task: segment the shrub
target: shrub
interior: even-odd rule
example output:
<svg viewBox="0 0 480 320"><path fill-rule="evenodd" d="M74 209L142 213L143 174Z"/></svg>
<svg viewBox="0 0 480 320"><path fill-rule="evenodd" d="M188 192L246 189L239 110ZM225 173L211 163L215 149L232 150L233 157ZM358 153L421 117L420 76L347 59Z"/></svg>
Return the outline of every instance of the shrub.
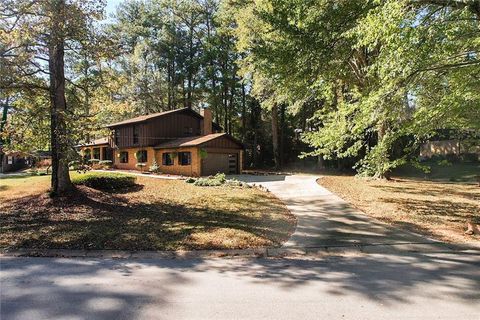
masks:
<svg viewBox="0 0 480 320"><path fill-rule="evenodd" d="M441 160L436 163L440 166L452 166L452 163L445 159L443 160Z"/></svg>
<svg viewBox="0 0 480 320"><path fill-rule="evenodd" d="M69 168L70 170L74 170L78 172L84 172L91 170L91 167L79 161L71 161L69 164Z"/></svg>
<svg viewBox="0 0 480 320"><path fill-rule="evenodd" d="M149 171L154 173L158 173L160 172L160 168L157 163L155 157L152 162L152 164L149 168Z"/></svg>
<svg viewBox="0 0 480 320"><path fill-rule="evenodd" d="M143 173L143 168L146 167L146 163L138 163L135 165L138 169L139 167Z"/></svg>
<svg viewBox="0 0 480 320"><path fill-rule="evenodd" d="M97 164L101 161L98 159L92 158L94 159L90 159L87 161L93 164Z"/></svg>
<svg viewBox="0 0 480 320"><path fill-rule="evenodd" d="M209 177L205 178L200 178L196 180L193 184L196 186L221 186L223 183L220 181L212 178L212 177Z"/></svg>
<svg viewBox="0 0 480 320"><path fill-rule="evenodd" d="M205 178L200 178L196 179L194 178L190 178L185 181L188 183L192 183L196 186L219 186L224 185L232 187L243 187L248 188L250 187L247 183L233 179L226 179L226 177L224 173L218 173L214 176L210 176Z"/></svg>
<svg viewBox="0 0 480 320"><path fill-rule="evenodd" d="M186 179L185 182L188 183L193 183L198 179L192 178L194 177L190 177Z"/></svg>
<svg viewBox="0 0 480 320"><path fill-rule="evenodd" d="M98 162L99 166L101 166L103 168L111 168L113 164L114 163L110 160L103 160Z"/></svg>
<svg viewBox="0 0 480 320"><path fill-rule="evenodd" d="M117 190L126 188L134 186L136 181L136 177L134 176L114 173L109 173L91 172L77 176L72 179L72 183L76 185L84 185L95 189L102 190Z"/></svg>
<svg viewBox="0 0 480 320"><path fill-rule="evenodd" d="M462 154L461 158L464 162L468 162L475 163L479 162L480 158L480 156L478 154L474 153L464 153L466 154Z"/></svg>
<svg viewBox="0 0 480 320"><path fill-rule="evenodd" d="M248 183L234 179L230 179L225 182L225 185L232 187L250 188L251 187Z"/></svg>

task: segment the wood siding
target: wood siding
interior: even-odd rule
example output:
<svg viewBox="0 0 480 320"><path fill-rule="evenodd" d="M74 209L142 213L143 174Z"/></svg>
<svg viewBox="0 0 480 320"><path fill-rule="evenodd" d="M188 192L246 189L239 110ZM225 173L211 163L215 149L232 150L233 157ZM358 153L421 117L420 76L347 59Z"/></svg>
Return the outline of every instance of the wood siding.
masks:
<svg viewBox="0 0 480 320"><path fill-rule="evenodd" d="M201 147L206 148L229 149L239 149L243 149L241 145L240 145L228 137L223 136L216 139L207 142L202 144Z"/></svg>
<svg viewBox="0 0 480 320"><path fill-rule="evenodd" d="M167 115L149 120L143 123L129 124L114 128L111 140L112 147L124 148L154 146L166 141L177 138L200 135L201 133L201 119L188 112L183 113L176 113ZM138 129L138 143L134 144L133 137L134 129L135 125ZM116 131L119 138L118 145L115 145L115 135ZM185 129L191 127L191 131Z"/></svg>

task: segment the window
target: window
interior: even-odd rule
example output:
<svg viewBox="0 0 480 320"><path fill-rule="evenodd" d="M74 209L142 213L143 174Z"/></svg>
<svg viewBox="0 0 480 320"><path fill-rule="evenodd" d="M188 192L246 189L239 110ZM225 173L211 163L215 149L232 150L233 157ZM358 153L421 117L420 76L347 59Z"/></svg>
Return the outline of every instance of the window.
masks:
<svg viewBox="0 0 480 320"><path fill-rule="evenodd" d="M91 149L84 149L84 153L83 151L84 156L83 157L84 161L89 161L87 160L91 159Z"/></svg>
<svg viewBox="0 0 480 320"><path fill-rule="evenodd" d="M97 159L100 160L100 148L93 148L93 159Z"/></svg>
<svg viewBox="0 0 480 320"><path fill-rule="evenodd" d="M128 163L128 152L127 152L123 151L125 152L120 152L120 163Z"/></svg>
<svg viewBox="0 0 480 320"><path fill-rule="evenodd" d="M103 147L103 160L112 160L112 158L111 149L110 149L107 147Z"/></svg>
<svg viewBox="0 0 480 320"><path fill-rule="evenodd" d="M179 152L178 155L179 160L179 164L184 166L185 165L190 165L191 163L191 152Z"/></svg>
<svg viewBox="0 0 480 320"><path fill-rule="evenodd" d="M174 163L173 161L173 157L172 153L163 153L162 156L162 165L169 166L173 165Z"/></svg>
<svg viewBox="0 0 480 320"><path fill-rule="evenodd" d="M13 156L7 156L7 163L9 164L13 164Z"/></svg>
<svg viewBox="0 0 480 320"><path fill-rule="evenodd" d="M184 127L184 135L189 136L191 136L193 133L193 128L191 127Z"/></svg>
<svg viewBox="0 0 480 320"><path fill-rule="evenodd" d="M120 134L119 130L115 130L114 134L115 144L117 146L119 145L120 141Z"/></svg>
<svg viewBox="0 0 480 320"><path fill-rule="evenodd" d="M138 144L139 142L139 126L135 125L133 127L133 144Z"/></svg>
<svg viewBox="0 0 480 320"><path fill-rule="evenodd" d="M147 150L142 150L138 151L136 155L137 155L137 163L146 163L147 161Z"/></svg>

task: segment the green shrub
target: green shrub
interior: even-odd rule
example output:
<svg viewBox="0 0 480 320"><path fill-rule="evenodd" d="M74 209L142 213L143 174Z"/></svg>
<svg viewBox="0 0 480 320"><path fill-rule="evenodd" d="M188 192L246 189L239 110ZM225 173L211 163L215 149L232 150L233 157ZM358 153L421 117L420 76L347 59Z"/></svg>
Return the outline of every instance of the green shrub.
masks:
<svg viewBox="0 0 480 320"><path fill-rule="evenodd" d="M193 184L196 186L221 186L223 183L220 181L213 178L208 177L206 178L200 178L196 180Z"/></svg>
<svg viewBox="0 0 480 320"><path fill-rule="evenodd" d="M186 179L185 182L188 183L192 183L196 182L197 179L192 177L190 177Z"/></svg>
<svg viewBox="0 0 480 320"><path fill-rule="evenodd" d="M452 166L452 163L445 159L443 160L441 160L436 163L440 166Z"/></svg>
<svg viewBox="0 0 480 320"><path fill-rule="evenodd" d="M102 160L98 162L99 165L104 168L111 168L113 164L114 163L110 160Z"/></svg>
<svg viewBox="0 0 480 320"><path fill-rule="evenodd" d="M134 186L136 181L136 177L134 176L114 173L91 172L86 174L78 175L72 179L72 183L76 185L84 185L95 189L102 190L116 190L123 189Z"/></svg>
<svg viewBox="0 0 480 320"><path fill-rule="evenodd" d="M248 183L234 179L230 179L225 182L225 185L232 187L250 188L251 187Z"/></svg>
<svg viewBox="0 0 480 320"><path fill-rule="evenodd" d="M231 187L241 187L248 188L250 187L247 183L233 179L226 179L226 177L224 173L218 173L214 176L209 176L209 177L194 179L196 178L190 178L185 181L188 183L192 183L196 186L221 186L223 185Z"/></svg>
<svg viewBox="0 0 480 320"><path fill-rule="evenodd" d="M93 164L97 164L101 161L98 159L90 159L87 161Z"/></svg>

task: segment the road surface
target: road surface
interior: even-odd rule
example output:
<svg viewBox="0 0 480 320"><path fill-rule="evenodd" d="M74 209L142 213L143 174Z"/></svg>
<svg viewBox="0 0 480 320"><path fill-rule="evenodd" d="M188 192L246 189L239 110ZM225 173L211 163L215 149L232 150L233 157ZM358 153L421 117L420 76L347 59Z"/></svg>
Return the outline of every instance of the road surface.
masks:
<svg viewBox="0 0 480 320"><path fill-rule="evenodd" d="M387 255L375 254L318 258L262 259L230 258L202 260L198 259L158 259L132 260L1 257L1 319L37 320L42 319L268 319L447 319L480 320L480 256L471 254L402 254Z"/></svg>

